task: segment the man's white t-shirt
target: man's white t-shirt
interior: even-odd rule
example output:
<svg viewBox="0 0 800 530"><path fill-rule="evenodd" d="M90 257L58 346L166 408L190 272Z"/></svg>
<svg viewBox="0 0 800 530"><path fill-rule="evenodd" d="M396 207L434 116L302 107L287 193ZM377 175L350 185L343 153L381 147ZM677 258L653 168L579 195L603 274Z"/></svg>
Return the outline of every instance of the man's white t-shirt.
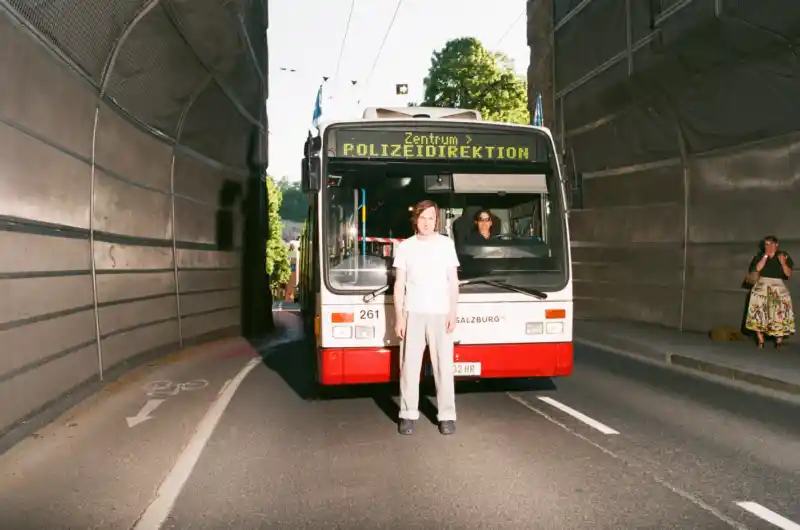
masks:
<svg viewBox="0 0 800 530"><path fill-rule="evenodd" d="M449 292L447 274L448 269L460 266L452 239L438 233L434 233L424 239L420 239L416 235L402 242L396 247L393 265L406 271L406 284L405 311L412 313L447 314L450 309Z"/></svg>

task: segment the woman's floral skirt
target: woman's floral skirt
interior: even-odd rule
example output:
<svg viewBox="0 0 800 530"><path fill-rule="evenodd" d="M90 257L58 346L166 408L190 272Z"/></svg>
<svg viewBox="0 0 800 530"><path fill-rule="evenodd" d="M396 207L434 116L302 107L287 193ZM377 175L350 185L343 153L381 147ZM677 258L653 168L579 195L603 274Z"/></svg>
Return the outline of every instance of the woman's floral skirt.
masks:
<svg viewBox="0 0 800 530"><path fill-rule="evenodd" d="M745 328L755 331L762 332L775 337L784 337L796 333L795 320L790 293L786 284L783 280L771 278L760 278L751 291Z"/></svg>

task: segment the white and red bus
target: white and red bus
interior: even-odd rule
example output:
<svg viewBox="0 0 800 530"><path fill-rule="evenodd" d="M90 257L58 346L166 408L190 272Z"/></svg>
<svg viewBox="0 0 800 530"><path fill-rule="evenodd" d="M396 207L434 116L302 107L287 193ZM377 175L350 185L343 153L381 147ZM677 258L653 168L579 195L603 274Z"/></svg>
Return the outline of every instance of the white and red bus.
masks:
<svg viewBox="0 0 800 530"><path fill-rule="evenodd" d="M300 303L307 327L316 344L316 378L319 386L390 382L399 375L399 340L394 331L393 284L392 263L395 245L413 235L410 209L422 199L433 199L439 206L439 232L453 238L461 265L457 328L454 333L456 377L472 378L517 378L568 376L573 368L573 289L565 189L551 133L545 128L482 121L479 112L458 109L413 107L367 109L362 119L327 123L306 141L302 185L309 197L309 212L301 244ZM491 211L493 236L484 243L469 235L476 228L472 218L481 210Z"/></svg>

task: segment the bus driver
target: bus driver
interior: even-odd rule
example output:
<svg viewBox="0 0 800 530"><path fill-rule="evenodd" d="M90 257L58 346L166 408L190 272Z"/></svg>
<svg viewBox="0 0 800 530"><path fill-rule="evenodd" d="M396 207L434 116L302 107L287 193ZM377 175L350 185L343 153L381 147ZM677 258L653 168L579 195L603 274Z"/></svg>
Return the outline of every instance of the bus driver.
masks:
<svg viewBox="0 0 800 530"><path fill-rule="evenodd" d="M400 397L399 434L413 434L415 423L419 418L419 379L426 343L430 351L431 365L436 386L439 432L444 435L454 434L456 420L454 371L454 342L451 334L455 329L459 288L457 270L459 264L453 240L435 231L438 212L437 203L424 199L413 208L412 221L416 234L397 246L393 265L396 270L394 289L394 303L396 315L396 332L401 341L400 366Z"/></svg>

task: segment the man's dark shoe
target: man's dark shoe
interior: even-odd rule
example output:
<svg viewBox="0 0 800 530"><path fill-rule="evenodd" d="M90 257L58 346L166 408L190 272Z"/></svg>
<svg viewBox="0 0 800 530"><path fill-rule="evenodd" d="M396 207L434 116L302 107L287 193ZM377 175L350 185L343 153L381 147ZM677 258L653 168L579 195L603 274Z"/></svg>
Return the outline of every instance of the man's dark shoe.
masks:
<svg viewBox="0 0 800 530"><path fill-rule="evenodd" d="M443 435L450 435L455 433L456 429L456 425L455 421L440 421L439 424L439 432Z"/></svg>
<svg viewBox="0 0 800 530"><path fill-rule="evenodd" d="M411 435L414 431L415 421L413 420L401 418L399 422L398 430L399 434L406 435Z"/></svg>

